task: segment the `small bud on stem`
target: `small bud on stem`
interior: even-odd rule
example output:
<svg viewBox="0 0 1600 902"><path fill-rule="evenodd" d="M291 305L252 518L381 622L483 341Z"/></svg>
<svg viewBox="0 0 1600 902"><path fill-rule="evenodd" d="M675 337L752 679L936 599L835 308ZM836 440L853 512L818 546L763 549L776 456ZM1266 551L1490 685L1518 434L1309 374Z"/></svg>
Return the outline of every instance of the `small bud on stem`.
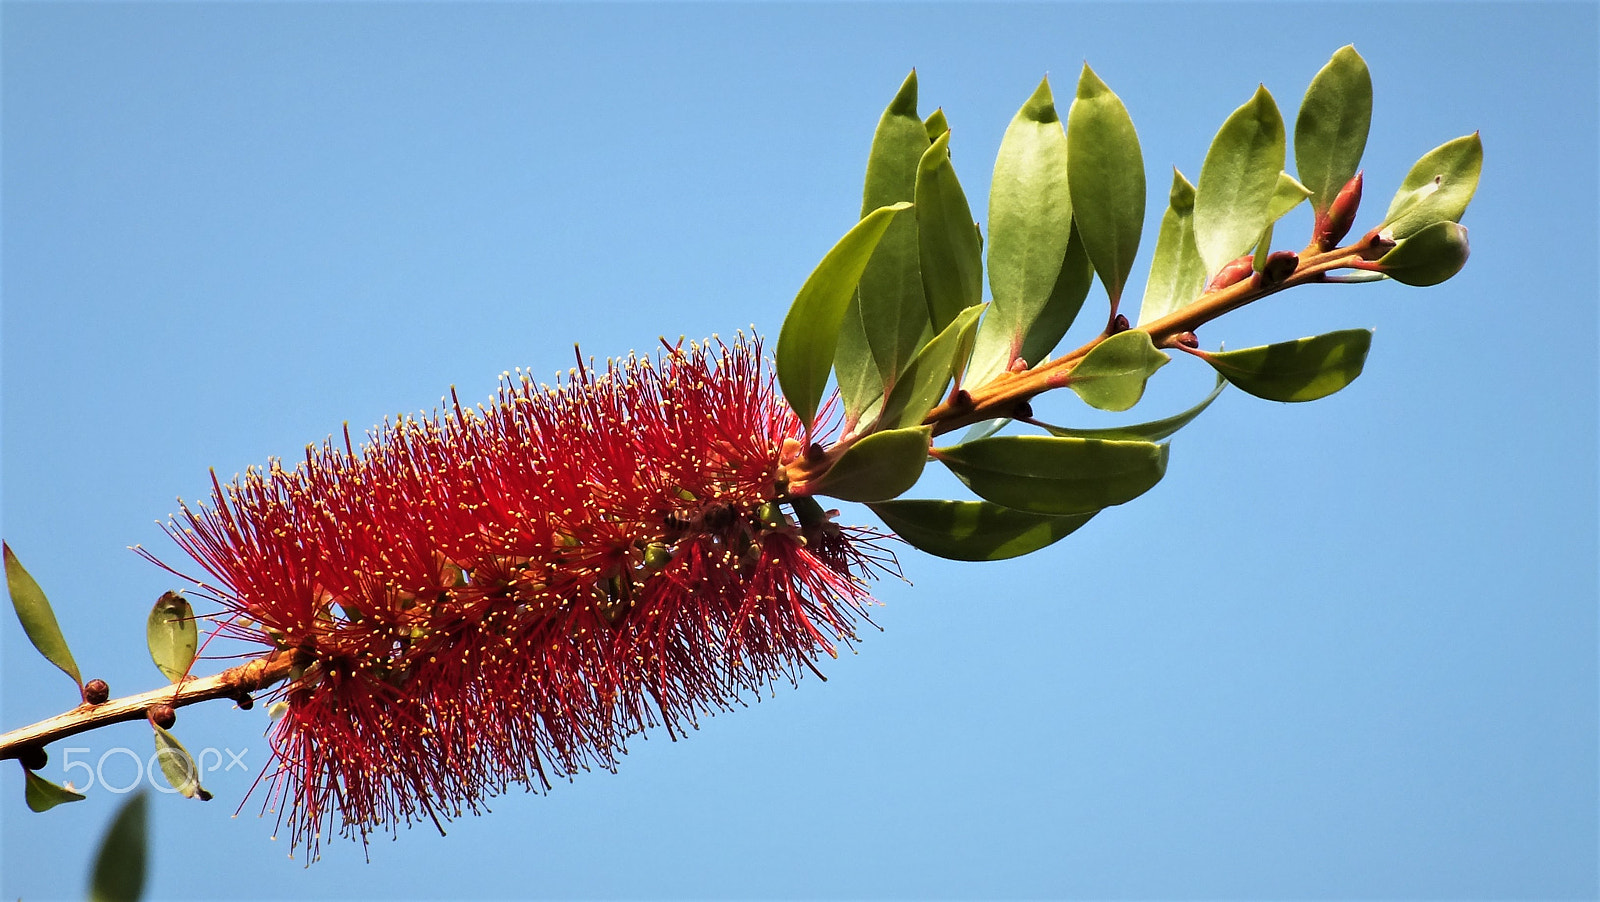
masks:
<svg viewBox="0 0 1600 902"><path fill-rule="evenodd" d="M148 709L147 715L152 723L164 729L170 729L176 722L176 710L169 704L155 704Z"/></svg>

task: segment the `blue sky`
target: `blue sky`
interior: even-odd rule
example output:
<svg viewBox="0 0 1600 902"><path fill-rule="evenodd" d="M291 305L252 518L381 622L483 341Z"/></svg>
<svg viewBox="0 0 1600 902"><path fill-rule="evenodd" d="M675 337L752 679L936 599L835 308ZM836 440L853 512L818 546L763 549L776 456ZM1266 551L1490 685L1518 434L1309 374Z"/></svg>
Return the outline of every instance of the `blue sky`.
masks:
<svg viewBox="0 0 1600 902"><path fill-rule="evenodd" d="M1458 278L1430 291L1390 284L1302 289L1232 316L1202 336L1235 348L1355 326L1377 329L1365 375L1341 395L1310 405L1277 405L1230 392L1176 439L1164 484L1045 552L1009 563L960 566L904 551L907 583L880 584L877 632L814 678L709 721L683 741L637 741L618 774L588 773L542 797L514 791L481 817L360 847L338 842L306 870L251 801L230 818L265 758L266 713L213 704L181 711L177 731L189 747L239 751L250 766L207 776L217 801L155 800L152 898L594 897L1587 898L1600 893L1596 577L1597 11L1592 4L1172 5L377 5L7 4L3 7L3 534L51 594L81 664L122 694L158 684L141 641L148 605L174 581L125 548L177 555L154 524L209 481L396 413L430 409L453 384L464 399L488 398L502 370L564 370L574 342L600 356L751 326L772 337L803 277L855 217L872 126L908 70L918 68L924 112L946 109L955 162L980 219L1003 127L1046 72L1064 104L1084 59L1122 96L1139 128L1153 197L1132 296L1139 292L1172 164L1193 177L1220 121L1264 82L1288 115L1331 51L1353 42L1372 67L1377 101L1366 164L1369 225L1415 158L1443 141L1481 129L1487 159L1469 225L1474 256ZM0 895L37 899L81 896L91 849L119 798L109 791L41 816L25 811L15 768L0 776ZM0 624L0 726L17 727L70 706L72 687L32 653L9 614ZM1170 414L1204 393L1210 377L1182 360L1162 371L1141 411ZM151 751L140 724L71 742L91 762L119 747ZM1049 404L1057 420L1100 422L1068 397ZM1309 223L1302 212L1278 231L1297 247ZM124 785L132 766L113 754L104 772ZM45 775L65 780L59 747Z"/></svg>

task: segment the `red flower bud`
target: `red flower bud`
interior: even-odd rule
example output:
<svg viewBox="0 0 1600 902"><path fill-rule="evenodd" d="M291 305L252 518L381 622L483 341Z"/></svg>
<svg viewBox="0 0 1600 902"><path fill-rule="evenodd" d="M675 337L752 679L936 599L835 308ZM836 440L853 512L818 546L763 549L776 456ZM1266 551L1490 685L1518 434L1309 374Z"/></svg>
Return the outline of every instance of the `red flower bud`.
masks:
<svg viewBox="0 0 1600 902"><path fill-rule="evenodd" d="M1299 264L1299 257L1295 251L1282 250L1269 253L1261 272L1262 286L1273 286L1281 283L1294 273Z"/></svg>
<svg viewBox="0 0 1600 902"><path fill-rule="evenodd" d="M1252 275L1253 271L1253 255L1246 254L1225 265L1211 280L1208 284L1206 290L1213 291L1228 287L1241 281Z"/></svg>
<svg viewBox="0 0 1600 902"><path fill-rule="evenodd" d="M1338 193L1325 211L1317 215L1314 227L1313 241L1317 248L1324 251L1334 248L1351 231L1362 197L1363 173L1359 171Z"/></svg>
<svg viewBox="0 0 1600 902"><path fill-rule="evenodd" d="M152 723L164 729L170 729L176 722L176 712L171 704L159 703L150 707L146 712Z"/></svg>
<svg viewBox="0 0 1600 902"><path fill-rule="evenodd" d="M110 692L108 683L101 679L92 679L84 685L84 701L90 705L99 705L105 703L109 698Z"/></svg>
<svg viewBox="0 0 1600 902"><path fill-rule="evenodd" d="M19 763L26 769L32 771L40 771L48 765L48 754L45 748L41 746L29 746L20 750L18 754Z"/></svg>

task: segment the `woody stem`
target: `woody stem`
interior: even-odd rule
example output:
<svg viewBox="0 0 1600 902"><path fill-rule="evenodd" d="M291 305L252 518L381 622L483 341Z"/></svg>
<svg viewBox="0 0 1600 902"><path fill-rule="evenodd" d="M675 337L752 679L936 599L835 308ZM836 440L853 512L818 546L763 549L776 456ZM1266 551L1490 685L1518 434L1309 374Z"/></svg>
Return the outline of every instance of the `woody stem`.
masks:
<svg viewBox="0 0 1600 902"><path fill-rule="evenodd" d="M289 676L292 656L284 652L274 652L211 676L187 679L179 684L107 701L97 705L84 704L54 717L0 735L0 759L19 757L28 750L40 748L58 740L113 724L144 719L152 706L162 703L176 708L221 698L232 698L276 684Z"/></svg>

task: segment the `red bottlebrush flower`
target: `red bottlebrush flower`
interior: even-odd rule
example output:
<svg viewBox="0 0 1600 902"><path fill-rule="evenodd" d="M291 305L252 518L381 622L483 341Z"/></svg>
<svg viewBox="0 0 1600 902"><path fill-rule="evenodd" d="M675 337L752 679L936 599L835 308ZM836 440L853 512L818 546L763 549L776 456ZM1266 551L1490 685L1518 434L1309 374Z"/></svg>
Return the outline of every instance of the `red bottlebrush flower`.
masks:
<svg viewBox="0 0 1600 902"><path fill-rule="evenodd" d="M233 618L227 631L293 656L295 670L279 691L288 708L272 735L275 762L268 799L289 815L294 843L316 852L333 827L365 840L374 829L457 816L514 783L535 789L594 765L612 770L628 736L660 723L671 733L782 677L792 682L836 641L850 642L868 596L863 579L895 565L873 534L787 511L776 477L804 431L764 368L758 342L670 348L659 360L631 357L598 372L581 366L555 388L508 376L490 406L384 424L367 445L313 448L292 472L275 462L216 489L210 505L184 509L168 531L219 583L213 591Z"/></svg>

